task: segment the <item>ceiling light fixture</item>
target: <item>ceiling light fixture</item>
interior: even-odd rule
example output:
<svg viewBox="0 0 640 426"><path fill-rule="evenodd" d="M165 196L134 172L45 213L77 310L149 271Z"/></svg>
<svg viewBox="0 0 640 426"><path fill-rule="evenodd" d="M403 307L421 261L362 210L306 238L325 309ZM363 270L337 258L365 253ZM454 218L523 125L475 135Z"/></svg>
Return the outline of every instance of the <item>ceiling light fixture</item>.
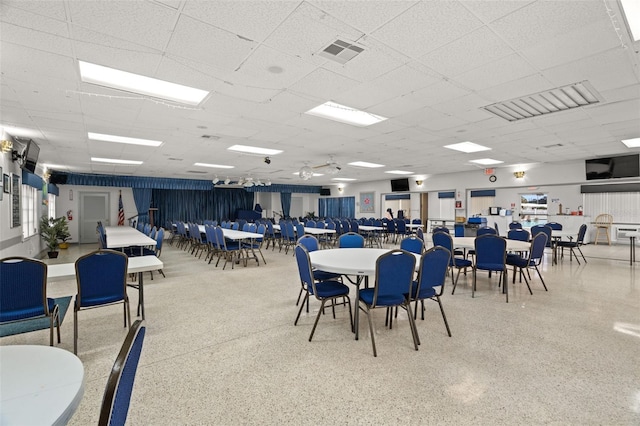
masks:
<svg viewBox="0 0 640 426"><path fill-rule="evenodd" d="M92 140L128 144L148 146L157 147L162 145L164 143L161 141L151 140L136 138L125 137L112 135L88 132L88 138Z"/></svg>
<svg viewBox="0 0 640 426"><path fill-rule="evenodd" d="M640 138L632 138L634 139L630 139L622 140L622 143L628 147L629 148L639 148L640 146Z"/></svg>
<svg viewBox="0 0 640 426"><path fill-rule="evenodd" d="M384 167L384 165L373 163L366 162L362 161L358 161L356 162L348 163L349 165L357 167L374 168Z"/></svg>
<svg viewBox="0 0 640 426"><path fill-rule="evenodd" d="M389 171L385 171L385 173L390 174L405 175L409 175L414 173L412 172L400 170L391 170Z"/></svg>
<svg viewBox="0 0 640 426"><path fill-rule="evenodd" d="M238 152L253 154L270 156L279 154L283 152L282 150L271 149L265 148L257 147L242 145L234 145L226 149L228 150Z"/></svg>
<svg viewBox="0 0 640 426"><path fill-rule="evenodd" d="M228 176L224 181L225 186L226 185L229 185L231 181Z"/></svg>
<svg viewBox="0 0 640 426"><path fill-rule="evenodd" d="M496 160L488 158L482 158L484 159L470 160L471 163L473 163L481 165L491 165L500 164L504 162L502 161Z"/></svg>
<svg viewBox="0 0 640 426"><path fill-rule="evenodd" d="M204 90L194 88L116 69L103 66L78 60L82 82L100 85L119 90L136 93L166 100L192 105L198 105L208 96L209 92Z"/></svg>
<svg viewBox="0 0 640 426"><path fill-rule="evenodd" d="M212 180L212 182L214 185L218 183L219 181L219 177L218 179L217 174Z"/></svg>
<svg viewBox="0 0 640 426"><path fill-rule="evenodd" d="M210 168L214 168L231 169L235 167L233 166L226 165L212 164L206 163L202 163L196 162L198 163L194 163L194 166L206 167Z"/></svg>
<svg viewBox="0 0 640 426"><path fill-rule="evenodd" d="M417 186L422 186L423 182L423 180L417 180L415 181Z"/></svg>
<svg viewBox="0 0 640 426"><path fill-rule="evenodd" d="M308 180L314 175L313 171L310 166L305 165L300 169L298 173L299 177L303 180Z"/></svg>
<svg viewBox="0 0 640 426"><path fill-rule="evenodd" d="M143 161L128 160L116 159L103 158L95 157L91 157L91 161L94 162L98 162L115 164L128 165L139 165L143 164Z"/></svg>
<svg viewBox="0 0 640 426"><path fill-rule="evenodd" d="M332 180L337 181L355 181L358 179L352 178L332 178Z"/></svg>
<svg viewBox="0 0 640 426"><path fill-rule="evenodd" d="M387 119L387 118L346 106L329 101L305 112L307 114L340 122L361 127L364 127L378 123Z"/></svg>
<svg viewBox="0 0 640 426"><path fill-rule="evenodd" d="M472 142L467 141L465 142L457 143L455 144L445 145L444 148L455 150L466 153L471 153L489 150L491 150L491 148L480 145Z"/></svg>

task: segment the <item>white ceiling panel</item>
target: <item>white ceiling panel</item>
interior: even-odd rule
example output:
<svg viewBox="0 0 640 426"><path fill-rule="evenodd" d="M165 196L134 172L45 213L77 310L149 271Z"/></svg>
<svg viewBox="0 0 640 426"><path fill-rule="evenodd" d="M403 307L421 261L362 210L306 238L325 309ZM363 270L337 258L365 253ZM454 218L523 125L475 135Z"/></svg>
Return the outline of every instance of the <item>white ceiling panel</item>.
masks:
<svg viewBox="0 0 640 426"><path fill-rule="evenodd" d="M319 100L319 104L335 98L345 92L358 86L360 82L343 76L323 68L318 68L289 87L291 92L302 95L308 95Z"/></svg>
<svg viewBox="0 0 640 426"><path fill-rule="evenodd" d="M12 7L36 14L63 21L66 20L66 15L64 3L59 1L34 1L12 0L3 0L0 4L0 11L3 16L3 22L5 14L9 14L8 9Z"/></svg>
<svg viewBox="0 0 640 426"><path fill-rule="evenodd" d="M397 0L399 1L379 1L379 0L363 2L353 1L313 0L310 2L337 19L345 21L355 28L365 33L370 33L403 12L416 3L413 0L409 1Z"/></svg>
<svg viewBox="0 0 640 426"><path fill-rule="evenodd" d="M535 74L537 71L520 56L517 54L513 54L457 76L454 80L464 86L477 91L492 87Z"/></svg>
<svg viewBox="0 0 640 426"><path fill-rule="evenodd" d="M466 8L473 12L475 16L476 16L484 22L489 23L512 13L517 10L522 8L533 2L535 0L517 0L513 1L497 0L485 0L479 1L475 0L467 1L466 0L461 2Z"/></svg>

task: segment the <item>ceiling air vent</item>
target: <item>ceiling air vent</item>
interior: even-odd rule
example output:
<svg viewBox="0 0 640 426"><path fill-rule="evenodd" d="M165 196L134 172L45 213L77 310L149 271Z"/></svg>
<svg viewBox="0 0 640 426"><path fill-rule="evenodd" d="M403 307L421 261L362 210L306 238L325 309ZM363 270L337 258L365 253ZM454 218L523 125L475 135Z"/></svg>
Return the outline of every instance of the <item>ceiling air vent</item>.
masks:
<svg viewBox="0 0 640 426"><path fill-rule="evenodd" d="M363 51L364 49L344 41L338 39L322 50L319 54L321 56L339 63L344 64L352 59Z"/></svg>
<svg viewBox="0 0 640 426"><path fill-rule="evenodd" d="M584 81L561 87L482 107L485 110L509 121L515 121L567 110L593 104L600 102L601 97L595 90L588 81Z"/></svg>
<svg viewBox="0 0 640 426"><path fill-rule="evenodd" d="M221 137L214 135L204 134L200 137L206 139L219 140L220 138Z"/></svg>
<svg viewBox="0 0 640 426"><path fill-rule="evenodd" d="M186 173L199 174L206 174L209 172L204 171L188 170L187 169Z"/></svg>

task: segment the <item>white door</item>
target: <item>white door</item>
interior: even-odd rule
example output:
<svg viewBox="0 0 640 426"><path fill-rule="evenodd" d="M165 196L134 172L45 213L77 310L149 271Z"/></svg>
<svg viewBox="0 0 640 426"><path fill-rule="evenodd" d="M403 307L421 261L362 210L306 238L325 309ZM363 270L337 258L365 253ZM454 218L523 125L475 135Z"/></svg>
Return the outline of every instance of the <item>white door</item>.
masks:
<svg viewBox="0 0 640 426"><path fill-rule="evenodd" d="M109 226L109 192L94 193L86 192L80 192L80 209L79 213L80 227L80 236L79 243L98 243L98 238L96 232L97 222L101 221L104 226Z"/></svg>

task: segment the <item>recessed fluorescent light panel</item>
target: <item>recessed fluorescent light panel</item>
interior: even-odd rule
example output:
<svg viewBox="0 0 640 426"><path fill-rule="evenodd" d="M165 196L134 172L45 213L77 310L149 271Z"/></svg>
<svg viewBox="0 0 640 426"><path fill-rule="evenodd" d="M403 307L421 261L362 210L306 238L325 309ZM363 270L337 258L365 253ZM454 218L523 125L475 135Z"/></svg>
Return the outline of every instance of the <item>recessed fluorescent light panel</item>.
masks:
<svg viewBox="0 0 640 426"><path fill-rule="evenodd" d="M384 165L366 162L361 161L357 161L357 162L348 163L349 165L357 167L374 168L384 167Z"/></svg>
<svg viewBox="0 0 640 426"><path fill-rule="evenodd" d="M405 175L409 175L414 173L409 171L396 170L392 170L390 171L386 171L384 172L390 174Z"/></svg>
<svg viewBox="0 0 640 426"><path fill-rule="evenodd" d="M214 168L231 169L235 167L233 166L226 165L212 164L206 163L202 163L196 162L198 163L194 163L194 167L195 166L205 167Z"/></svg>
<svg viewBox="0 0 640 426"><path fill-rule="evenodd" d="M226 149L232 151L246 153L262 155L276 155L281 153L284 151L280 150L270 149L250 146L240 145L234 145Z"/></svg>
<svg viewBox="0 0 640 426"><path fill-rule="evenodd" d="M491 148L480 145L472 142L467 141L465 142L457 143L455 144L445 145L444 148L455 150L462 152L469 153L491 150Z"/></svg>
<svg viewBox="0 0 640 426"><path fill-rule="evenodd" d="M630 29L633 40L636 41L640 40L640 3L636 0L621 0L621 2L628 25Z"/></svg>
<svg viewBox="0 0 640 426"><path fill-rule="evenodd" d="M82 81L88 83L100 85L119 90L136 93L153 97L186 104L191 105L199 105L210 92L199 89L124 71L82 61L78 61Z"/></svg>
<svg viewBox="0 0 640 426"><path fill-rule="evenodd" d="M133 138L111 135L103 134L88 132L88 138L92 140L111 142L128 144L148 146L158 147L158 146L162 145L163 141L149 140L145 139Z"/></svg>
<svg viewBox="0 0 640 426"><path fill-rule="evenodd" d="M315 177L324 176L324 174L316 173L314 172L312 176ZM300 172L294 172L293 175L299 176L300 174Z"/></svg>
<svg viewBox="0 0 640 426"><path fill-rule="evenodd" d="M332 178L332 180L337 181L355 181L358 179L352 178Z"/></svg>
<svg viewBox="0 0 640 426"><path fill-rule="evenodd" d="M491 165L500 164L504 162L502 161L496 160L488 158L483 158L485 159L470 160L471 163L473 163L481 165Z"/></svg>
<svg viewBox="0 0 640 426"><path fill-rule="evenodd" d="M626 145L629 148L639 148L640 146L640 138L636 138L632 139L622 140L622 143Z"/></svg>
<svg viewBox="0 0 640 426"><path fill-rule="evenodd" d="M102 158L92 157L91 160L93 162L98 162L115 164L132 165L140 165L144 163L141 161L128 160L114 159Z"/></svg>
<svg viewBox="0 0 640 426"><path fill-rule="evenodd" d="M387 120L387 118L346 106L329 101L306 112L307 114L340 122L357 126L364 127Z"/></svg>

